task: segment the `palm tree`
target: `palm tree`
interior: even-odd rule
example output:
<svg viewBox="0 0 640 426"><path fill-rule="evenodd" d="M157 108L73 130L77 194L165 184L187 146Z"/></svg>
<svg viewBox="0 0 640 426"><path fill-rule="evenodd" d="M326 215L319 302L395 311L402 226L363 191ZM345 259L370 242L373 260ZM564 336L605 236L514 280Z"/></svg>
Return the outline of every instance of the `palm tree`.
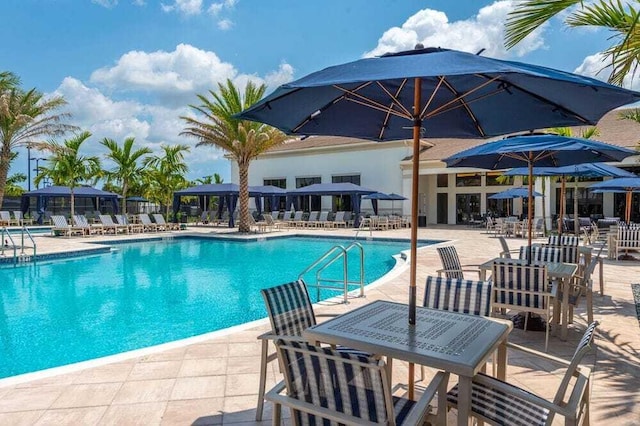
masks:
<svg viewBox="0 0 640 426"><path fill-rule="evenodd" d="M83 156L79 154L79 150L82 144L91 136L90 132L86 131L66 140L61 144L55 141L51 141L35 146L39 149L49 151L52 155L49 161L49 166L44 166L40 168L40 172L35 181L37 185L43 179L50 178L55 185L69 186L70 190L71 215L75 214L75 208L74 189L83 183L101 177L101 169L99 157L93 156Z"/></svg>
<svg viewBox="0 0 640 426"><path fill-rule="evenodd" d="M636 31L640 13L631 4L617 0L602 0L593 3L580 0L525 0L518 3L513 11L509 15L506 25L505 44L507 48L512 48L527 36L550 19L562 12L570 10L564 22L568 27L581 27L590 26L604 28L612 34L609 38L612 42L611 46L603 52L606 60L611 68L609 83L621 85L626 76L635 72L640 59L640 30Z"/></svg>
<svg viewBox="0 0 640 426"><path fill-rule="evenodd" d="M221 184L223 183L223 179L220 174L216 173L212 174L214 175L208 175L201 178L195 179L194 183L197 184Z"/></svg>
<svg viewBox="0 0 640 426"><path fill-rule="evenodd" d="M25 92L18 87L19 80L14 74L3 72L0 76L0 206L3 201L11 156L17 147L43 142L39 138L61 135L70 130L75 130L74 126L68 125L63 122L70 114L55 112L66 103L62 97L50 97L46 98L40 93L34 89Z"/></svg>
<svg viewBox="0 0 640 426"><path fill-rule="evenodd" d="M243 121L236 119L234 115L247 108L262 98L266 89L265 85L257 86L250 82L246 86L243 95L234 85L231 80L227 80L226 85L218 84L219 94L209 90L210 99L204 95L198 95L201 105L189 105L196 111L204 116L202 121L192 117L180 117L185 121L187 126L181 134L197 138L199 142L195 146L213 146L224 150L237 162L239 171L239 205L240 213L239 232L249 232L250 228L248 220L249 212L248 205L249 201L248 182L250 162L269 149L284 142L286 136L275 128L256 122Z"/></svg>
<svg viewBox="0 0 640 426"><path fill-rule="evenodd" d="M187 145L177 145L170 146L162 146L162 154L146 157L143 162L145 170L143 174L146 187L145 196L151 200L165 206L167 217L169 214L169 210L173 200L173 192L187 187L189 183L184 176L188 172L188 167L184 159L184 155L191 150Z"/></svg>
<svg viewBox="0 0 640 426"><path fill-rule="evenodd" d="M106 154L106 158L112 161L116 165L110 170L104 171L108 182L116 182L121 188L121 193L123 200L123 212L126 216L127 211L127 207L126 199L128 191L132 183L141 179L143 168L142 164L137 162L144 156L153 152L146 147L133 150L135 139L132 137L125 139L121 148L118 143L112 139L106 138L100 143L110 151Z"/></svg>
<svg viewBox="0 0 640 426"><path fill-rule="evenodd" d="M27 180L27 176L22 173L16 173L7 178L5 189L5 194L8 196L21 196L25 191L22 187L17 184ZM14 161L17 157L19 153L15 152L11 156L10 163Z"/></svg>

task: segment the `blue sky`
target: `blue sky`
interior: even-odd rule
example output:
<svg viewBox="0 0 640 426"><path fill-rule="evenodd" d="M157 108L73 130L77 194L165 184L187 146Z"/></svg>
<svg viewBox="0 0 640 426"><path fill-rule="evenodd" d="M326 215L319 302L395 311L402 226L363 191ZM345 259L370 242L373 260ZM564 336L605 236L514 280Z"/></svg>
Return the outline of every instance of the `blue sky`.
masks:
<svg viewBox="0 0 640 426"><path fill-rule="evenodd" d="M211 148L194 148L195 141L179 136L184 124L178 117L191 113L187 104L197 103L196 94L216 89L218 83L230 78L240 85L250 79L267 84L269 92L279 85L324 67L386 52L412 48L416 42L474 52L486 48L485 55L539 64L594 76L601 67L598 53L607 47L607 33L596 30L568 30L562 24L561 17L555 19L511 51L506 51L502 45L504 19L515 3L510 0L500 1L326 0L322 1L266 0L1 0L0 9L0 70L12 71L21 77L24 87L64 96L68 102L67 110L73 114L71 122L95 135L84 147L86 154L103 154L99 141L106 136L120 141L133 135L138 143L156 150L163 144L184 143L192 146L188 159L192 179L217 172L230 182L230 167L222 152ZM15 161L12 172L26 172L26 153Z"/></svg>

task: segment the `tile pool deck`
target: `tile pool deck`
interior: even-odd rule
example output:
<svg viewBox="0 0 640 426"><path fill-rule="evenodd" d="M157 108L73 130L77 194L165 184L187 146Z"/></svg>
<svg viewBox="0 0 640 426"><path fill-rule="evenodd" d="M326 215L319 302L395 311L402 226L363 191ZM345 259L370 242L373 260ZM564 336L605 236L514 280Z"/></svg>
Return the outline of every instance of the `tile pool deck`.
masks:
<svg viewBox="0 0 640 426"><path fill-rule="evenodd" d="M200 342L98 366L18 383L0 384L0 424L21 425L81 424L120 425L238 425L271 424L271 408L267 405L263 423L254 422L261 345L255 338L269 327L264 320L261 325L210 338ZM597 353L586 358L588 363L595 366L591 414L592 424L640 425L640 330L630 284L640 280L640 261L604 261L605 296L594 295L594 316L600 323L596 337ZM450 240L456 247L464 264L478 264L497 255L500 250L499 242L478 229L450 227L419 228L419 238ZM515 353L509 353L508 380L551 399L564 371L549 363ZM407 302L408 268L396 277L367 291L364 299L353 299L349 305L324 303L316 309L320 313L338 313L378 299ZM95 247L91 242L108 240L114 237L66 238L42 236L37 238L39 254L52 253ZM549 354L569 359L585 327L584 311L582 307L577 310L581 315L569 329L568 342L561 342L557 336L550 339ZM432 246L418 251L418 285L423 284L427 275L433 274L441 262ZM544 343L544 333L514 329L509 340L542 350ZM374 237L409 238L409 230L374 232ZM192 227L182 233L210 234L226 232L223 228ZM406 383L406 365L394 363L395 382ZM279 374L275 363L271 363L268 387L276 383ZM353 230L320 231L315 232L322 235L335 234L353 236ZM517 247L525 242L520 239L509 239L510 246ZM294 230L271 234L293 234ZM419 287L418 298L422 296L423 287ZM560 417L554 423L562 424Z"/></svg>

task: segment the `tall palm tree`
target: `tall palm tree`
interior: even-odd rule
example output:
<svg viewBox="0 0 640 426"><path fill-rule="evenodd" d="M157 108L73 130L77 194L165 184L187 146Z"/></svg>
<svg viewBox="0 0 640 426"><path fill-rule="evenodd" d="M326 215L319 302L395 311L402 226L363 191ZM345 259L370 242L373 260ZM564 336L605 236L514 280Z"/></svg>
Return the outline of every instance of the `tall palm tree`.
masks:
<svg viewBox="0 0 640 426"><path fill-rule="evenodd" d="M230 79L224 84L218 84L219 93L209 91L210 98L204 95L198 95L201 105L190 105L190 107L203 116L201 121L197 118L182 116L187 125L181 134L197 138L199 142L195 146L213 146L224 150L237 162L239 171L239 209L240 213L239 232L250 232L248 205L249 201L248 182L250 162L269 149L284 142L286 135L274 128L261 123L237 120L234 115L247 108L262 98L266 89L265 85L257 86L251 82L247 83L243 95Z"/></svg>
<svg viewBox="0 0 640 426"><path fill-rule="evenodd" d="M194 183L197 184L221 184L224 182L223 179L220 174L216 173L212 174L214 175L208 175L201 178L195 179Z"/></svg>
<svg viewBox="0 0 640 426"><path fill-rule="evenodd" d="M167 215L169 215L169 210L173 200L173 193L178 190L186 188L189 183L184 176L188 171L188 167L184 159L185 154L189 152L190 148L186 145L179 144L171 146L162 146L162 154L150 156L144 159L143 163L145 170L143 175L146 185L145 196L151 200L165 206Z"/></svg>
<svg viewBox="0 0 640 426"><path fill-rule="evenodd" d="M16 85L20 82L14 74L4 72L0 74L0 206L2 203L4 196L11 155L19 147L35 143L42 142L41 138L58 136L76 128L63 122L70 114L55 112L67 102L61 97L46 97L34 89L25 92Z"/></svg>
<svg viewBox="0 0 640 426"><path fill-rule="evenodd" d="M5 189L5 194L8 196L21 196L25 191L18 183L24 182L27 180L27 176L22 173L15 173L7 178ZM10 162L12 162L17 158L18 154L17 152L12 153Z"/></svg>
<svg viewBox="0 0 640 426"><path fill-rule="evenodd" d="M609 83L621 85L626 76L636 71L640 58L640 28L637 27L640 13L630 2L622 2L618 0L601 0L594 2L585 2L581 0L525 0L518 3L513 11L509 15L506 25L505 44L508 48L514 47L528 35L552 18L562 12L570 10L564 22L569 27L583 27L588 26L604 28L612 34L609 38L612 42L611 46L603 52L611 72L609 79Z"/></svg>
<svg viewBox="0 0 640 426"><path fill-rule="evenodd" d="M75 214L75 204L74 189L82 184L95 178L101 176L101 169L99 157L93 156L84 156L79 154L79 150L82 144L91 136L90 132L86 131L78 134L71 138L66 140L61 144L55 141L51 141L36 145L37 149L46 150L52 154L48 162L50 166L44 166L40 168L40 172L36 179L37 185L43 179L50 178L55 185L69 186L70 190L71 215Z"/></svg>
<svg viewBox="0 0 640 426"><path fill-rule="evenodd" d="M133 147L135 139L132 137L125 139L122 146L112 139L106 138L100 143L109 150L105 157L110 160L115 164L113 168L104 172L108 182L116 182L121 188L121 193L123 200L123 213L127 214L127 206L126 199L128 191L132 183L141 179L143 170L143 164L138 162L146 155L152 153L151 149L145 147L134 150Z"/></svg>

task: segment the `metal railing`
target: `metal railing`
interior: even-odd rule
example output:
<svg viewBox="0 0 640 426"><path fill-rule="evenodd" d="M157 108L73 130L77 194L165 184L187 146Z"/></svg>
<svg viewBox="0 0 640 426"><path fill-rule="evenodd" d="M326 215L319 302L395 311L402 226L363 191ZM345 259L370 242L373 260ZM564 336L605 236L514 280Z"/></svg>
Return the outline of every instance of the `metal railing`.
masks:
<svg viewBox="0 0 640 426"><path fill-rule="evenodd" d="M343 291L343 299L344 303L348 303L348 294L351 287L359 286L360 292L360 297L364 297L364 279L365 275L364 258L364 250L361 244L357 242L352 242L349 246L345 247L338 245L334 246L306 268L303 272L299 274L298 279L302 279L309 272L316 268L316 280L315 284L309 284L310 287L316 287L318 301L320 298L320 291L323 289ZM348 253L354 249L359 249L360 269L359 279L356 281L349 280ZM323 278L322 274L329 266L342 259L343 278L339 279ZM340 282L341 286L333 285Z"/></svg>
<svg viewBox="0 0 640 426"><path fill-rule="evenodd" d="M9 231L7 227L2 227L0 231L1 239L1 243L0 256L5 257L5 250L10 249L13 251L13 260L14 266L20 262L24 262L35 261L37 249L36 248L36 243L30 231L24 226L22 226L21 233L20 246L16 245L12 235ZM32 246L25 246L25 234L31 242ZM34 249L32 255L28 255L25 251L26 247ZM20 252L18 255L18 248L20 248Z"/></svg>
<svg viewBox="0 0 640 426"><path fill-rule="evenodd" d="M18 263L17 262L17 247L15 243L11 234L6 227L2 227L1 232L1 243L2 247L0 251L0 256L5 257L5 249L12 248L13 254L14 264Z"/></svg>
<svg viewBox="0 0 640 426"><path fill-rule="evenodd" d="M21 232L21 255L22 261L30 261L30 260L25 252L25 248L32 248L33 251L32 256L34 262L36 258L37 247L36 249L36 243L31 233L27 227L23 225ZM25 234L31 242L32 246L25 246Z"/></svg>

